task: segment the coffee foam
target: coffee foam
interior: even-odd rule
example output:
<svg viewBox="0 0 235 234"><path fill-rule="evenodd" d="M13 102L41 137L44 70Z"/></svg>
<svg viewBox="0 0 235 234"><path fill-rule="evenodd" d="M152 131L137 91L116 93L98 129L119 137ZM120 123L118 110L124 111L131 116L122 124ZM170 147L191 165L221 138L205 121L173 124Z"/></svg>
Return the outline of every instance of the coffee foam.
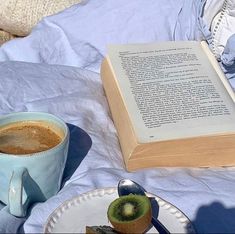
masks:
<svg viewBox="0 0 235 234"><path fill-rule="evenodd" d="M22 154L29 154L46 150L55 146L60 143L64 135L63 131L58 127L52 124L50 124L44 121L22 121L6 125L0 128L0 151L4 153L15 154L19 155Z"/></svg>

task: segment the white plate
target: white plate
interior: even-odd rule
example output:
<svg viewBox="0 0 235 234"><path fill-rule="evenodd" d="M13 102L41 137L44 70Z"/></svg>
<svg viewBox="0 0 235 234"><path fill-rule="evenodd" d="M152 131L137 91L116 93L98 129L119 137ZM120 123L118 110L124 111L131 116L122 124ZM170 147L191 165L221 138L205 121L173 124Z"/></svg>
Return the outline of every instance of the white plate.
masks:
<svg viewBox="0 0 235 234"><path fill-rule="evenodd" d="M53 212L49 217L44 228L44 233L85 233L86 226L111 225L107 218L107 210L110 203L118 197L117 190L116 188L106 188L90 191L92 192L85 193L70 200L66 201ZM154 196L159 205L159 214L158 218L170 232L175 233L196 233L192 225L189 220L181 211L171 204L156 196L152 194L148 195ZM156 229L153 226L147 233L157 233Z"/></svg>

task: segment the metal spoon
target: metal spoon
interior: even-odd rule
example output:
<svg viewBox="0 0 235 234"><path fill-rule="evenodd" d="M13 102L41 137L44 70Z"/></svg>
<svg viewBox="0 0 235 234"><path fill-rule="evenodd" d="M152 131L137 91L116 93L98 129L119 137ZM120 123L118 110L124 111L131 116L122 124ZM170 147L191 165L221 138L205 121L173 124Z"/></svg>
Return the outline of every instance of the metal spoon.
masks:
<svg viewBox="0 0 235 234"><path fill-rule="evenodd" d="M131 180L127 179L123 179L119 181L118 186L118 193L119 197L122 196L130 194L143 195L147 196L146 193L145 189L142 186L135 182ZM160 234L170 234L170 233L162 223L157 219L153 216L151 221L153 226L157 229ZM153 205L152 203L152 207L153 209ZM156 202L155 198L154 201ZM150 199L153 201L151 198Z"/></svg>

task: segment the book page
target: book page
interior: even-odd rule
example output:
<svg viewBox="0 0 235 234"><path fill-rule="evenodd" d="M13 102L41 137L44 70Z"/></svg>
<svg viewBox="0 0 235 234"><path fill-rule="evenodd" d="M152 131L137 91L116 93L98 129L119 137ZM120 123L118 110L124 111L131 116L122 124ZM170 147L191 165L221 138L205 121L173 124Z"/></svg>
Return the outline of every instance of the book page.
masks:
<svg viewBox="0 0 235 234"><path fill-rule="evenodd" d="M166 140L199 136L230 133L235 131L235 107L232 99L226 90L218 75L210 63L199 42L193 41L177 42L166 42L150 44L112 45L108 46L108 57L111 64L125 104L138 140L141 143L145 143L160 140Z"/></svg>

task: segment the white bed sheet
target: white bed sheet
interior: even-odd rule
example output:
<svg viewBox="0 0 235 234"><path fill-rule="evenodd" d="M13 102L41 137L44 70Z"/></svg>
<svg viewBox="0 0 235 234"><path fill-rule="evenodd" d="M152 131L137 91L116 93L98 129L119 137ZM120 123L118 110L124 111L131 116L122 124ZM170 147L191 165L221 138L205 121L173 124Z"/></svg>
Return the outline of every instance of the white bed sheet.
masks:
<svg viewBox="0 0 235 234"><path fill-rule="evenodd" d="M136 0L125 1L107 0L85 1L82 5L76 5L61 13L43 19L28 37L11 41L0 48L0 103L0 113L4 114L15 111L45 111L58 115L68 123L79 127L89 134L92 142L90 150L88 137L80 131L80 136L84 144L76 144L76 136L71 153L71 160L67 166L65 174L65 184L59 193L44 203L34 205L27 219L17 219L8 215L6 206L0 212L0 232L19 232L23 230L27 233L41 233L44 225L51 212L64 201L74 196L97 188L110 187L116 186L120 178L131 178L144 185L147 190L161 197L181 209L191 220L199 233L218 233L235 232L235 198L235 168L196 168L192 169L182 168L155 168L138 171L134 173L127 173L124 168L115 128L112 122L99 74L100 64L106 52L105 45L109 43L147 42L165 40L198 40L204 38L209 40L211 35L200 15L204 1L176 1L150 0L146 1ZM230 71L229 76L234 77L235 71L226 67ZM230 59L233 68L231 53L227 53ZM76 127L70 129L76 131Z"/></svg>
<svg viewBox="0 0 235 234"><path fill-rule="evenodd" d="M16 62L5 62L0 64L1 114L17 111L46 111L57 115L69 123L79 127L86 131L91 138L92 142L91 148L79 166L73 173L71 178L67 177L67 181L59 193L44 203L38 204L33 207L30 215L24 224L23 228L26 233L41 233L44 225L51 212L64 201L74 196L97 188L110 187L116 186L120 178L131 178L144 185L147 190L170 202L182 210L192 221L199 233L218 232L227 232L235 230L234 218L235 212L235 172L234 168L197 169L161 168L143 170L133 173L127 173L124 169L115 129L111 120L99 75L96 73L73 67L67 67L55 65L35 64ZM81 160L79 153L74 155L74 162ZM69 165L66 170L66 175L70 175L70 170L75 170ZM73 150L76 150L76 146L83 139L77 138Z"/></svg>

